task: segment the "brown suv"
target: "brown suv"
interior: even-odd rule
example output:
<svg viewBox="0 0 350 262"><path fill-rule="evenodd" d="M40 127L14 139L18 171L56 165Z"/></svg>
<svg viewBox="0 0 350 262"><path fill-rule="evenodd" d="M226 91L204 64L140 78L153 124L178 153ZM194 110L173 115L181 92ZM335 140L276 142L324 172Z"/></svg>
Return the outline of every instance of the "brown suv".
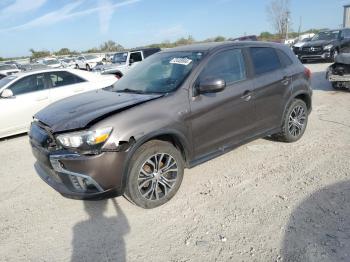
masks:
<svg viewBox="0 0 350 262"><path fill-rule="evenodd" d="M185 167L189 168L213 158L254 139L269 136L285 142L294 142L301 138L306 128L311 105L310 71L303 66L289 48L278 44L255 42L228 42L193 45L171 49L152 55L134 68L114 85L103 90L95 91L71 97L52 104L35 115L29 134L34 156L37 158L36 169L41 178L64 196L79 199L98 199L120 195L124 195L135 204L144 208L152 208L163 204L172 198L180 187Z"/></svg>

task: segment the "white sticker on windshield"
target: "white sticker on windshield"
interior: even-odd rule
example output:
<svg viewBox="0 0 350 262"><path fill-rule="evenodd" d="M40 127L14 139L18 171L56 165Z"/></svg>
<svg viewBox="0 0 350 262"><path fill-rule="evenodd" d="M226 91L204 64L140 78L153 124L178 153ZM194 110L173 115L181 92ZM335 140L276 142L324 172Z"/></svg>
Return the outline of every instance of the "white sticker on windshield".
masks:
<svg viewBox="0 0 350 262"><path fill-rule="evenodd" d="M168 63L173 64L178 64L187 66L188 65L192 62L192 60L187 58L174 58Z"/></svg>

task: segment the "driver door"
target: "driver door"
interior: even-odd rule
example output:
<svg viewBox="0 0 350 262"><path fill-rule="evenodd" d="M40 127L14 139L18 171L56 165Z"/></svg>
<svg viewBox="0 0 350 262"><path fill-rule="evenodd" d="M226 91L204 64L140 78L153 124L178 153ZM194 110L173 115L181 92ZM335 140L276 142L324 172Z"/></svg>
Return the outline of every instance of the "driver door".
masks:
<svg viewBox="0 0 350 262"><path fill-rule="evenodd" d="M35 74L20 79L7 88L12 91L14 97L5 98L1 98L0 102L1 108L6 109L0 116L0 136L3 136L15 134L28 131L33 115L49 104L49 91L43 74Z"/></svg>
<svg viewBox="0 0 350 262"><path fill-rule="evenodd" d="M229 49L218 53L211 57L197 79L196 85L206 79L221 79L226 81L226 87L223 91L216 93L200 94L190 99L191 113L191 118L193 137L194 150L196 158L203 157L209 153L213 153L228 146L236 143L247 137L251 136L254 130L256 119L254 105L254 98L252 93L253 83L247 76L245 58L242 49Z"/></svg>

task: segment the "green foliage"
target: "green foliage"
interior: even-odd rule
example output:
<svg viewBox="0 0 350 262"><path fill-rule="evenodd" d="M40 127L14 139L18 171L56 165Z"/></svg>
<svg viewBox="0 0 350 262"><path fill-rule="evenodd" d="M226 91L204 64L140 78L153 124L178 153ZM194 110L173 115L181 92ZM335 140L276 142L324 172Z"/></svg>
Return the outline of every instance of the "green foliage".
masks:
<svg viewBox="0 0 350 262"><path fill-rule="evenodd" d="M33 49L28 50L32 53L31 58L32 59L37 59L46 57L51 55L49 51L46 50L36 51Z"/></svg>
<svg viewBox="0 0 350 262"><path fill-rule="evenodd" d="M61 48L59 51L55 52L55 55L61 56L65 55L69 55L72 54L72 50L71 52L70 49L66 48Z"/></svg>

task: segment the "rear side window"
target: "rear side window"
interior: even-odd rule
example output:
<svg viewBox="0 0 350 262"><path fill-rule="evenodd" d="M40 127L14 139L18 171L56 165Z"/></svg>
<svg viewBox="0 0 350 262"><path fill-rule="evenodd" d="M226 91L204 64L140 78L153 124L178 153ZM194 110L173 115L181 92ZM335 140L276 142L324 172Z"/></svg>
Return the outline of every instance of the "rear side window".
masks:
<svg viewBox="0 0 350 262"><path fill-rule="evenodd" d="M274 71L281 68L281 63L279 58L275 50L276 49L265 47L252 47L254 48L250 48L250 52L255 72L256 75L258 75Z"/></svg>
<svg viewBox="0 0 350 262"><path fill-rule="evenodd" d="M240 49L235 49L231 50L224 51L218 54L211 58L206 66L201 73L199 77L199 81L202 81L206 79L220 78L226 81L226 83L232 83L246 79L246 73L244 60L242 52Z"/></svg>
<svg viewBox="0 0 350 262"><path fill-rule="evenodd" d="M54 87L58 87L75 84L78 83L86 81L75 75L68 72L62 71L58 71L60 72L54 72L48 73L49 77L49 81L51 82L51 86Z"/></svg>
<svg viewBox="0 0 350 262"><path fill-rule="evenodd" d="M277 52L280 58L281 63L283 67L287 67L293 64L293 61L291 59L284 51L280 50L277 49Z"/></svg>

